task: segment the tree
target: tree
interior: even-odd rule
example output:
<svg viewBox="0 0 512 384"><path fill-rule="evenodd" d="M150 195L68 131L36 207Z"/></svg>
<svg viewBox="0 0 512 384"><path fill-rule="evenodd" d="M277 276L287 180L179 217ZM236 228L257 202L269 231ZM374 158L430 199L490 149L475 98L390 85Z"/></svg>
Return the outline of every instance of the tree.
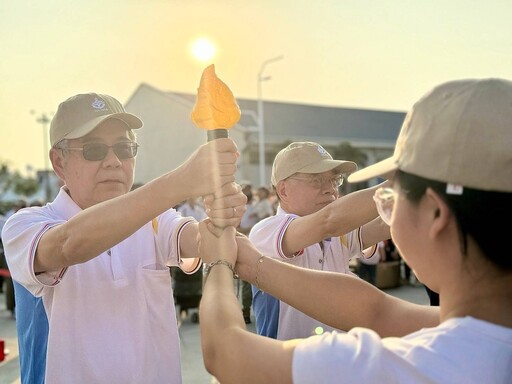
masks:
<svg viewBox="0 0 512 384"><path fill-rule="evenodd" d="M38 191L39 187L38 181L34 178L25 178L21 176L18 172L15 172L13 176L14 182L14 191L21 195L30 196L34 194Z"/></svg>
<svg viewBox="0 0 512 384"><path fill-rule="evenodd" d="M362 168L366 166L367 160L367 154L361 150L352 146L349 142L341 142L338 146L333 149L332 155L334 159L354 161L358 166L358 168ZM362 183L352 184L344 183L341 188L343 193L345 194L351 191L361 189L366 187L368 185L366 183Z"/></svg>
<svg viewBox="0 0 512 384"><path fill-rule="evenodd" d="M0 163L0 200L3 200L3 197L10 191L22 196L28 197L36 193L39 189L39 185L38 181L34 178L28 177L24 177L17 171L12 171L6 163Z"/></svg>
<svg viewBox="0 0 512 384"><path fill-rule="evenodd" d="M366 153L357 148L353 147L349 142L341 142L334 150L332 154L333 158L338 159L349 160L355 162L360 167L364 167L367 161L367 157Z"/></svg>

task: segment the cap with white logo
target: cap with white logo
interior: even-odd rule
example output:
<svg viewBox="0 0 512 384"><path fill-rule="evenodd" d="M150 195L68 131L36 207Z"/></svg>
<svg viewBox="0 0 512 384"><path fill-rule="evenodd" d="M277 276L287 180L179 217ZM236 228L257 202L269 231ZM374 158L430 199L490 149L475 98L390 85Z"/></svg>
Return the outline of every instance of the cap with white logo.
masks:
<svg viewBox="0 0 512 384"><path fill-rule="evenodd" d="M272 185L276 186L279 181L283 180L296 173L321 173L334 170L340 173L349 173L354 171L358 168L355 163L350 161L334 160L330 154L319 144L312 142L295 142L282 149L276 156L273 164L271 180Z"/></svg>
<svg viewBox="0 0 512 384"><path fill-rule="evenodd" d="M121 103L111 96L93 93L80 94L70 97L59 105L57 112L51 121L50 130L50 141L52 146L64 139L73 139L82 137L89 133L105 120L113 118L121 120L131 129L137 129L143 126L142 121L134 115L127 113Z"/></svg>

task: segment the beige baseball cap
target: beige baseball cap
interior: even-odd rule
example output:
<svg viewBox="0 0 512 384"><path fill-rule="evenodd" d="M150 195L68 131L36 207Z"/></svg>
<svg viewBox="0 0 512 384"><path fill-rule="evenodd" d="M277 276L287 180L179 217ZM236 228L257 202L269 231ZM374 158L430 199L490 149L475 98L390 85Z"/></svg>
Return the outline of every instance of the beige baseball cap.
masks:
<svg viewBox="0 0 512 384"><path fill-rule="evenodd" d="M422 177L458 186L482 190L502 192L512 192L512 82L504 79L492 78L488 79L471 79L452 81L439 85L420 99L407 114L398 137L393 156L354 173L348 177L348 182L359 182L378 176L386 175L398 169Z"/></svg>
<svg viewBox="0 0 512 384"><path fill-rule="evenodd" d="M340 173L349 173L354 171L358 168L355 163L350 161L334 160L330 154L319 144L312 142L295 142L282 149L276 156L273 164L271 180L272 185L276 186L278 182L285 179L298 172L303 173L321 173L334 170Z"/></svg>
<svg viewBox="0 0 512 384"><path fill-rule="evenodd" d="M89 133L105 120L113 118L118 119L127 124L130 129L137 129L143 126L142 121L137 117L131 114L127 113L121 103L114 98L108 95L93 93L80 94L70 97L59 105L58 109L51 122L50 129L50 139L52 147L63 139L72 139L79 138Z"/></svg>

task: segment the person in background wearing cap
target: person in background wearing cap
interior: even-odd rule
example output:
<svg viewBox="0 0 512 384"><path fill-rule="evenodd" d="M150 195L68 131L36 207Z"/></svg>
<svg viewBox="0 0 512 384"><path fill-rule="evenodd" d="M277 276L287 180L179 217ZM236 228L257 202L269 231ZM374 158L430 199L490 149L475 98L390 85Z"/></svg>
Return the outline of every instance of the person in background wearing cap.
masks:
<svg viewBox="0 0 512 384"><path fill-rule="evenodd" d="M187 273L194 273L201 265L201 259L197 257L197 221L184 217L171 208L189 197L207 196L210 219L218 226L237 225L245 209L245 196L234 182L238 152L231 139L218 139L203 145L178 168L130 192L134 178L135 157L139 146L136 142L134 130L142 128L143 123L139 118L126 112L117 100L107 95L90 93L76 95L61 103L50 125L51 150L49 154L54 170L64 184L55 200L43 207L31 207L14 214L4 226L2 235L8 264L13 278L30 295L20 294L28 303L20 303L17 319L26 326L19 330L19 348L21 359L30 362L20 370L22 383L181 383L180 351L169 266L178 266ZM35 318L29 296L42 299L45 310L36 312L46 318Z"/></svg>
<svg viewBox="0 0 512 384"><path fill-rule="evenodd" d="M273 165L271 180L279 201L279 205L276 214L257 223L250 232L249 238L262 254L305 268L350 274L349 262L352 257L379 257L374 246L381 240L390 238L389 227L380 221L372 197L377 187L355 192L346 197L350 204L340 202L338 189L342 183L344 174L351 173L358 167L351 161L334 160L322 146L313 142L293 142L276 155ZM284 340L307 336L335 329L315 319L284 302L280 302L272 296L253 285L253 306L258 334ZM363 255L363 251L368 248L369 252Z"/></svg>
<svg viewBox="0 0 512 384"><path fill-rule="evenodd" d="M512 81L500 79L471 79L451 81L437 86L418 101L406 116L392 157L349 176L349 181L357 182L379 176L389 177L393 184L377 191L375 196L381 217L390 224L392 237L401 254L411 266L421 281L440 294L440 307L416 305L391 296L352 276L308 270L262 256L245 237L236 237L233 230L218 231L206 222L200 224L200 253L206 262L220 257L234 264L239 275L311 315L349 331L345 333L332 332L302 340L274 341L245 331L232 287L232 273L226 268L213 268L207 277L200 306L200 316L210 320L200 324L205 367L222 382L262 383L266 382L293 383L430 383L510 383L512 355L512 260L499 240L510 237L510 227L495 224L497 217L509 218L512 214ZM381 334L363 327L373 328L375 323L380 324ZM398 332L407 333L402 337L384 337Z"/></svg>

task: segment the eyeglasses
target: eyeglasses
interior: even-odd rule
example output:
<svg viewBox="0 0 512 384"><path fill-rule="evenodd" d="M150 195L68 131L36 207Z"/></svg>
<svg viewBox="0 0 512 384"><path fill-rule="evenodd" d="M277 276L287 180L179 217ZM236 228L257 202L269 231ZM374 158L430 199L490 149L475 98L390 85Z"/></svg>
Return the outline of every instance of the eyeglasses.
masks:
<svg viewBox="0 0 512 384"><path fill-rule="evenodd" d="M373 197L374 202L375 201L378 213L384 222L390 226L392 217L394 206L395 201L397 197L397 192L392 188L386 187L382 187L377 189Z"/></svg>
<svg viewBox="0 0 512 384"><path fill-rule="evenodd" d="M317 174L312 174L308 175L304 175L304 177L300 176L292 176L288 178L302 181L308 184L315 189L321 189L325 184L329 182L332 188L336 189L340 187L343 183L343 175L339 174L327 178Z"/></svg>
<svg viewBox="0 0 512 384"><path fill-rule="evenodd" d="M107 155L110 148L112 148L114 153L119 160L123 160L132 158L136 156L139 145L135 142L120 142L115 144L111 146L101 143L88 143L83 145L83 147L75 148L61 148L64 150L79 150L83 152L83 156L85 160L92 161L100 161L104 159Z"/></svg>

